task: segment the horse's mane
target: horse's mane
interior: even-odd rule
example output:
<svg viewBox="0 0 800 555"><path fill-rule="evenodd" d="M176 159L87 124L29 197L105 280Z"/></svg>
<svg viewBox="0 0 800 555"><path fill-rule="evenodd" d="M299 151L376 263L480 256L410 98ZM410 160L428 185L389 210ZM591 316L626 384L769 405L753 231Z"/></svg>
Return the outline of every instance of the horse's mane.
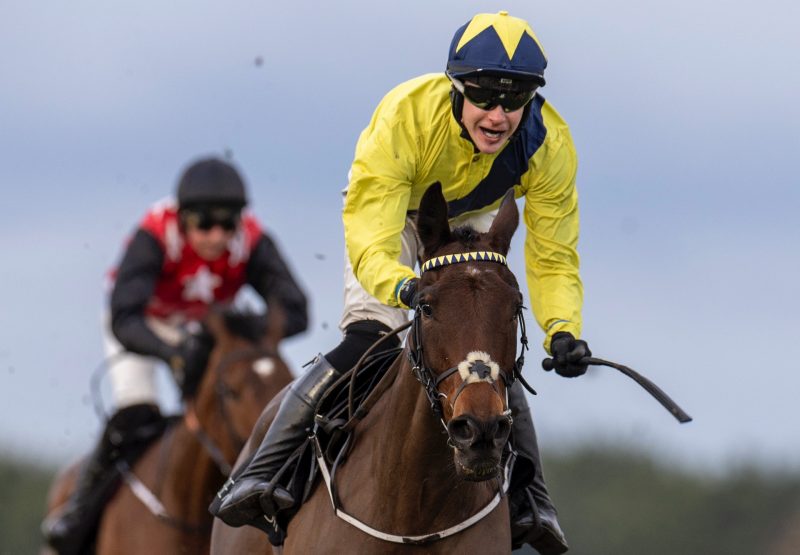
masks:
<svg viewBox="0 0 800 555"><path fill-rule="evenodd" d="M264 336L267 328L266 316L252 312L229 308L224 311L223 315L226 328L233 334L254 343L259 343Z"/></svg>

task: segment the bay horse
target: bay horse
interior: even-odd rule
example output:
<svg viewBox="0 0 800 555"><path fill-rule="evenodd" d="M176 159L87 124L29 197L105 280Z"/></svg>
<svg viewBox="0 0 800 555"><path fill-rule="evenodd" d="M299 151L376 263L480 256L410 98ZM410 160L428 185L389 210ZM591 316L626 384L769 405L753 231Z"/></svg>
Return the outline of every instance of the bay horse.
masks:
<svg viewBox="0 0 800 555"><path fill-rule="evenodd" d="M520 217L511 190L506 194L489 231L483 235L468 227L450 230L446 203L439 185L434 185L424 194L417 216L417 227L424 253L414 319L403 352L383 377L394 382L376 386L384 392L356 418L346 463L336 468L332 479L324 469L322 477L335 483L332 494L320 480L288 525L283 554L395 553L400 554L493 553L511 553L509 509L505 494L509 467L503 460L513 459L513 451L507 450L512 420L508 409L507 388L519 374L526 341L522 319L522 296L516 279L504 261ZM271 548L264 533L252 527L232 528L215 518L211 554L269 553ZM248 444L250 452L258 446L267 424L259 422ZM517 327L522 345L517 359ZM249 453L243 452L239 461L244 461Z"/></svg>
<svg viewBox="0 0 800 555"><path fill-rule="evenodd" d="M232 465L268 401L293 379L291 373L279 353L278 344L282 336L282 311L271 308L265 335L252 316L228 312L212 311L204 322L213 339L214 347L210 354L206 372L193 398L187 400L184 414L169 427L162 436L152 443L124 477L123 483L106 506L98 526L95 544L95 554L185 553L200 554L209 552L212 518L207 509L213 496L226 479ZM77 463L61 474L51 488L47 507L52 510L65 502L74 486L79 467ZM52 553L46 546L41 553Z"/></svg>

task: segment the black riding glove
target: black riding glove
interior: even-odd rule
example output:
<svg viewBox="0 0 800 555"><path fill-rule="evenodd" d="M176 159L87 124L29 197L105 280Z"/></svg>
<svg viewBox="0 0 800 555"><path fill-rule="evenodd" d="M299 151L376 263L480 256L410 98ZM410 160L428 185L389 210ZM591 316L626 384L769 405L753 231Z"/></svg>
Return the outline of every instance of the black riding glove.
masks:
<svg viewBox="0 0 800 555"><path fill-rule="evenodd" d="M408 307L413 308L417 305L417 289L419 278L414 277L406 280L402 286L398 293L398 297L401 302Z"/></svg>
<svg viewBox="0 0 800 555"><path fill-rule="evenodd" d="M202 336L190 334L182 342L171 357L169 363L176 381L182 393L182 398L186 399L194 396L203 376L211 349L210 342Z"/></svg>
<svg viewBox="0 0 800 555"><path fill-rule="evenodd" d="M591 356L591 352L586 341L578 340L569 332L558 332L553 337L550 344L550 350L552 355L553 367L558 374L562 376L571 378L581 376L587 371L588 365L580 362L582 358Z"/></svg>

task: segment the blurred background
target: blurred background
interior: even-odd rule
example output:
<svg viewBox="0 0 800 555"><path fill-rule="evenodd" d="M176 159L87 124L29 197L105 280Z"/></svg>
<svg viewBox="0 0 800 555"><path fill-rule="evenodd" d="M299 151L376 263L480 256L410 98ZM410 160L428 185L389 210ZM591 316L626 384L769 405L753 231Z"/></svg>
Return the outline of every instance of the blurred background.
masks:
<svg viewBox="0 0 800 555"><path fill-rule="evenodd" d="M458 1L393 3L230 0L226 2L112 3L3 0L0 4L0 254L0 553L33 553L46 485L54 469L88 451L100 430L89 389L90 376L103 360L99 325L105 306L105 273L118 260L124 241L151 203L172 193L183 166L200 155L228 156L247 178L254 212L266 223L312 300L310 332L284 343L293 369L339 342L343 251L341 197L356 140L382 95L399 82L423 73L443 71L452 33L477 12L505 10L530 22L548 54L547 86L541 91L570 124L580 158L582 276L585 284L584 334L595 355L629 365L655 381L696 419L682 426L631 381L612 369L593 369L582 379L568 380L539 370L541 331L532 328L526 376L540 395L531 399L552 492L575 554L744 553L800 553L800 430L797 425L798 363L790 348L799 331L796 286L800 265L800 198L796 162L800 144L799 4L786 1L679 0L656 4L622 0L602 2ZM523 275L521 232L509 257L516 274ZM177 410L176 396L164 372L164 405Z"/></svg>

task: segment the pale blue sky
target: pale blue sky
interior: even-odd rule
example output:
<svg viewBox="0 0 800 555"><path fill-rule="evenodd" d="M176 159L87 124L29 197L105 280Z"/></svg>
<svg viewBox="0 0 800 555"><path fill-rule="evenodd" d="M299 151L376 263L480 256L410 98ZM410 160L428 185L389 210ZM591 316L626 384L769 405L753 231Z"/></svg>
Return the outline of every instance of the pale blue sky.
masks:
<svg viewBox="0 0 800 555"><path fill-rule="evenodd" d="M171 192L181 167L196 155L230 151L248 180L256 212L274 233L312 299L312 331L286 345L294 367L338 343L342 256L340 196L356 139L380 97L394 85L417 74L443 70L452 33L476 12L504 9L531 22L550 59L544 95L570 124L580 156L581 249L586 296L584 334L596 355L630 365L657 382L696 419L682 427L632 382L612 370L600 369L579 380L565 380L538 370L539 351L527 356L526 374L541 395L532 400L544 451L599 437L633 442L691 466L712 470L746 459L800 469L800 432L796 423L800 368L792 349L798 333L800 238L797 154L800 149L800 39L795 28L800 9L795 2L771 0L759 3L683 0L655 5L631 0L552 2L409 1L402 3L297 1L281 6L259 1L110 3L1 0L0 5L0 179L4 209L0 229L0 448L51 461L78 455L93 443L99 427L87 399L90 372L101 361L100 319L104 306L103 275L119 254L123 239L150 203ZM523 274L519 233L511 257L518 277ZM542 334L534 329L531 342L538 348Z"/></svg>

